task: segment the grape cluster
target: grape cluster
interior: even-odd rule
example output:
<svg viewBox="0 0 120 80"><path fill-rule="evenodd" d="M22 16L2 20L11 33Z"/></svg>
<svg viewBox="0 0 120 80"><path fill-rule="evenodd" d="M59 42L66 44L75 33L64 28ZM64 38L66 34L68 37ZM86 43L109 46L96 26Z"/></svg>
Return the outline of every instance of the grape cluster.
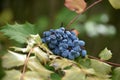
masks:
<svg viewBox="0 0 120 80"><path fill-rule="evenodd" d="M81 55L83 57L85 57L87 52L86 51L84 48L85 44L85 42L81 40L78 39L74 32L66 30L64 27L62 27L60 28L55 30L51 29L49 30L51 31L47 31L43 33L43 36L42 41L47 44L50 49L54 54L59 55L61 56L72 60Z"/></svg>

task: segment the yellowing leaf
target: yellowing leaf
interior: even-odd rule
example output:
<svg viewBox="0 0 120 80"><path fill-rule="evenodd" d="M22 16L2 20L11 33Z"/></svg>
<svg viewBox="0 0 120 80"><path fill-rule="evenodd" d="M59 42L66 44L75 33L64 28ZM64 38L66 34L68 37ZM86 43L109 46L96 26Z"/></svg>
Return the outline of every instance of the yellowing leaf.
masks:
<svg viewBox="0 0 120 80"><path fill-rule="evenodd" d="M74 11L79 14L83 12L85 10L86 6L86 2L83 0L65 0L65 6L69 9L73 11Z"/></svg>
<svg viewBox="0 0 120 80"><path fill-rule="evenodd" d="M56 69L54 70L63 69L72 65L73 63L73 62L67 59L63 58L59 59L56 59L51 62L50 66L52 66Z"/></svg>
<svg viewBox="0 0 120 80"><path fill-rule="evenodd" d="M4 76L2 80L20 80L20 78L21 72L17 70L9 70L4 72L7 74Z"/></svg>
<svg viewBox="0 0 120 80"><path fill-rule="evenodd" d="M85 80L85 73L79 68L75 66L71 67L70 69L66 70L64 70L65 74L65 76L61 79L64 80Z"/></svg>
<svg viewBox="0 0 120 80"><path fill-rule="evenodd" d="M99 56L101 60L109 60L112 56L112 55L111 51L106 48L102 51L101 52Z"/></svg>
<svg viewBox="0 0 120 80"><path fill-rule="evenodd" d="M103 62L101 62L97 60L91 59L91 66L95 71L96 72L102 75L105 75L110 73L111 71L111 65L107 64Z"/></svg>
<svg viewBox="0 0 120 80"><path fill-rule="evenodd" d="M47 54L38 47L34 47L33 49L33 53L35 53L35 54L39 59L41 62L42 63L46 64L47 63L49 59Z"/></svg>
<svg viewBox="0 0 120 80"><path fill-rule="evenodd" d="M21 54L10 51L7 51L10 53L5 54L2 59L2 65L4 68L8 68L17 67L23 65L26 58L26 55Z"/></svg>
<svg viewBox="0 0 120 80"><path fill-rule="evenodd" d="M25 73L24 80L45 80L45 79L41 77L38 73L39 72L30 71L28 71Z"/></svg>
<svg viewBox="0 0 120 80"><path fill-rule="evenodd" d="M33 71L38 72L37 75L38 73L40 77L44 79L42 80L49 80L47 79L51 76L50 75L52 72L46 69L39 61L39 59L38 61L36 57L30 57L30 58L27 65L29 69Z"/></svg>
<svg viewBox="0 0 120 80"><path fill-rule="evenodd" d="M120 9L120 0L109 0L109 1L113 8L114 7L116 9Z"/></svg>

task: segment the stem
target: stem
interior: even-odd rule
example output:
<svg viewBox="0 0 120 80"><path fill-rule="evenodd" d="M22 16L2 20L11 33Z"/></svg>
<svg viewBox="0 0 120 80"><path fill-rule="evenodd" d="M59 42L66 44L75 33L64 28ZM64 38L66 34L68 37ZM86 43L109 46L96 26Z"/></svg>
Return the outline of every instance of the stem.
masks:
<svg viewBox="0 0 120 80"><path fill-rule="evenodd" d="M103 0L100 0L96 1L85 9L83 12L75 16L70 22L71 23L67 23L69 24L65 27L68 28L69 28L73 22L74 23L78 18L78 17L89 9L95 5L101 2Z"/></svg>
<svg viewBox="0 0 120 80"><path fill-rule="evenodd" d="M20 80L24 80L24 73L25 75L26 68L30 55L33 50L33 47L29 52L26 58L22 72L22 74L20 78Z"/></svg>
<svg viewBox="0 0 120 80"><path fill-rule="evenodd" d="M120 64L110 62L103 60L100 59L93 56L88 55L89 58L95 59L99 61L104 62L111 65L117 67L115 66L120 67Z"/></svg>

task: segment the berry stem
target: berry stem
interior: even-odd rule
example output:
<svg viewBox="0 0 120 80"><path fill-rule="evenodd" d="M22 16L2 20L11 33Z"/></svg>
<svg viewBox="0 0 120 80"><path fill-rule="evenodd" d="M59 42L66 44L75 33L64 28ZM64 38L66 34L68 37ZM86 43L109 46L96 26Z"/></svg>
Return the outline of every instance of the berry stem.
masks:
<svg viewBox="0 0 120 80"><path fill-rule="evenodd" d="M96 1L85 9L83 12L77 15L70 21L66 27L67 28L69 28L72 24L73 23L78 19L78 17L89 9L95 5L101 2L103 0L98 0Z"/></svg>
<svg viewBox="0 0 120 80"><path fill-rule="evenodd" d="M95 59L99 61L104 62L111 65L117 67L115 66L120 67L120 64L116 63L109 62L104 60L102 60L93 56L88 55L89 58Z"/></svg>
<svg viewBox="0 0 120 80"><path fill-rule="evenodd" d="M24 76L26 69L27 64L31 53L33 50L33 48L31 48L25 60L24 66L22 72L20 79L20 80L24 80Z"/></svg>

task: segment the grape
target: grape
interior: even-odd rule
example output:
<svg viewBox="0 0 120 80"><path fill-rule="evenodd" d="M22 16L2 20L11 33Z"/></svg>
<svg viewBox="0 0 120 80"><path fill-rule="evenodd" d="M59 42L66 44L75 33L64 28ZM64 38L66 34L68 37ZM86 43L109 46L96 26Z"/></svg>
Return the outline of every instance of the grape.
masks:
<svg viewBox="0 0 120 80"><path fill-rule="evenodd" d="M57 55L73 60L77 57L81 56L79 55L83 56L86 56L87 52L85 49L82 48L85 46L85 42L81 40L78 39L74 32L66 30L64 27L62 27L60 28L55 30L51 29L49 31L45 31L43 34L42 42L47 44L51 51L56 55Z"/></svg>
<svg viewBox="0 0 120 80"><path fill-rule="evenodd" d="M76 51L72 50L71 49L71 54L74 55L76 54Z"/></svg>
<svg viewBox="0 0 120 80"><path fill-rule="evenodd" d="M74 40L73 42L74 46L79 46L79 40Z"/></svg>
<svg viewBox="0 0 120 80"><path fill-rule="evenodd" d="M79 42L80 46L85 46L85 42L81 40Z"/></svg>
<svg viewBox="0 0 120 80"><path fill-rule="evenodd" d="M50 37L46 37L45 40L48 42L50 42L51 38Z"/></svg>
<svg viewBox="0 0 120 80"><path fill-rule="evenodd" d="M71 35L70 31L66 31L66 33L69 37Z"/></svg>
<svg viewBox="0 0 120 80"><path fill-rule="evenodd" d="M57 40L51 40L50 43L53 44L57 44Z"/></svg>
<svg viewBox="0 0 120 80"><path fill-rule="evenodd" d="M68 58L72 60L74 60L75 56L71 54L68 54Z"/></svg>
<svg viewBox="0 0 120 80"><path fill-rule="evenodd" d="M54 54L59 55L60 53L60 52L59 48L54 48L56 49L52 50L54 53Z"/></svg>
<svg viewBox="0 0 120 80"><path fill-rule="evenodd" d="M51 32L47 31L42 34L47 37L50 36Z"/></svg>
<svg viewBox="0 0 120 80"><path fill-rule="evenodd" d="M79 57L80 55L80 53L78 51L75 55L75 57Z"/></svg>
<svg viewBox="0 0 120 80"><path fill-rule="evenodd" d="M66 50L64 51L63 51L62 55L63 57L67 57L69 53L70 54L71 53L67 50Z"/></svg>
<svg viewBox="0 0 120 80"><path fill-rule="evenodd" d="M82 50L82 52L81 52L83 57L86 57L84 56L88 53L87 52L86 50Z"/></svg>
<svg viewBox="0 0 120 80"><path fill-rule="evenodd" d="M74 51L78 52L82 51L81 50L80 46L77 46L73 48Z"/></svg>
<svg viewBox="0 0 120 80"><path fill-rule="evenodd" d="M44 38L42 38L42 42L45 43L46 42Z"/></svg>
<svg viewBox="0 0 120 80"><path fill-rule="evenodd" d="M48 45L50 49L53 49L57 46L50 43L48 44L50 45Z"/></svg>
<svg viewBox="0 0 120 80"><path fill-rule="evenodd" d="M50 37L52 40L56 39L56 36L54 35L50 35Z"/></svg>
<svg viewBox="0 0 120 80"><path fill-rule="evenodd" d="M74 46L72 40L68 40L68 46Z"/></svg>

